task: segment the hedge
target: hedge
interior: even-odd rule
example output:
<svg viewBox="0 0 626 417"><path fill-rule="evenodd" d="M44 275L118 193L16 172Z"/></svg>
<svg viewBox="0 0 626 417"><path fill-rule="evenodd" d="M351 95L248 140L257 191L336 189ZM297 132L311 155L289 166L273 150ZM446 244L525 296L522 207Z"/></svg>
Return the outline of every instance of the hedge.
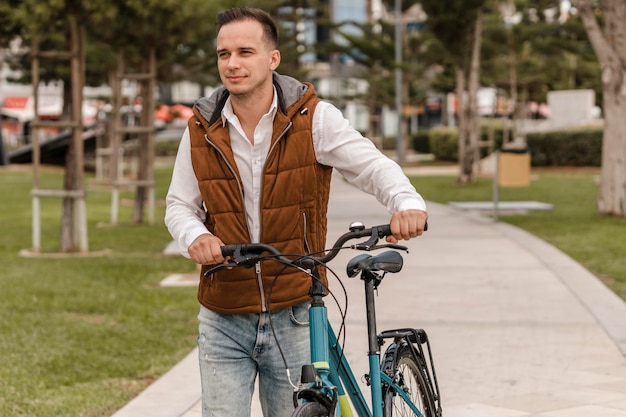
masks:
<svg viewBox="0 0 626 417"><path fill-rule="evenodd" d="M603 130L596 128L589 128L587 129L581 129L528 134L527 137L527 146L531 153L531 164L534 166L600 166L601 162L602 142Z"/></svg>
<svg viewBox="0 0 626 417"><path fill-rule="evenodd" d="M602 133L602 128L593 128L583 128L527 134L526 140L527 146L531 154L531 166L601 166ZM411 138L411 145L416 152L423 153L433 153L436 160L458 162L458 132L456 128L441 127L420 131ZM500 126L492 131L496 150L502 146L504 133ZM482 140L487 140L490 132L488 127L482 127ZM486 156L487 150L482 149L482 156Z"/></svg>

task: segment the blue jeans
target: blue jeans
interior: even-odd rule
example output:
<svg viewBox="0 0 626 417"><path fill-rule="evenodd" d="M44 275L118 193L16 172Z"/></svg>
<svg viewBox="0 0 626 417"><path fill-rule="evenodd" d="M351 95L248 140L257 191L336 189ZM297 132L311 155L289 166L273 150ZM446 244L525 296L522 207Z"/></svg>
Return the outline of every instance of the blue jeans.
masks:
<svg viewBox="0 0 626 417"><path fill-rule="evenodd" d="M259 395L264 417L277 417L290 416L293 411L293 388L288 379L284 363L278 348L278 344L286 358L291 380L296 385L299 381L302 365L310 362L308 314L309 302L272 312L272 323L278 342L274 338L267 313L256 314L230 315L219 314L201 306L199 317L199 334L198 339L200 371L202 386L202 417L249 417L251 412L251 403L256 377L259 376Z"/></svg>

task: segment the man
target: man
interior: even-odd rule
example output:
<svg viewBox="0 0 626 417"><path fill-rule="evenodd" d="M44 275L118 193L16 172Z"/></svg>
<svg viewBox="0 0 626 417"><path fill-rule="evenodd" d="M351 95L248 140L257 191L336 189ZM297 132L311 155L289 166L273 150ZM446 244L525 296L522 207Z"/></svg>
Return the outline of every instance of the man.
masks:
<svg viewBox="0 0 626 417"><path fill-rule="evenodd" d="M332 168L336 169L359 188L376 196L392 213L390 243L422 235L427 218L425 203L396 164L383 155L354 129L334 106L317 98L313 86L275 72L280 63L276 25L263 10L240 7L221 12L216 19L218 68L223 85L210 97L198 100L180 145L167 198L165 223L184 254L207 270L209 266L225 262L220 249L224 244L259 242L272 244L284 253L312 253L325 249L326 216ZM254 384L258 374L262 409L265 416L289 416L293 410L291 385L276 343L282 348L289 369L299 372L302 365L309 362L307 301L310 279L299 271L285 270L275 282L281 267L269 262L257 264L255 268L238 268L223 270L208 277L201 277L198 293L200 303L198 344L202 384L203 416L249 417ZM277 342L269 325L269 314L274 332L283 337Z"/></svg>

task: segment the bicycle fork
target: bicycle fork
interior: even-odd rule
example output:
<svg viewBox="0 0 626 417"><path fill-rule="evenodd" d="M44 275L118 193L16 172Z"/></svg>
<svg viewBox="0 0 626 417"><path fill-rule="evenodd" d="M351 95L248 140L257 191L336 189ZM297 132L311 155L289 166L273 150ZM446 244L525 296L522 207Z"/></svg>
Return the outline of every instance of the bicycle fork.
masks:
<svg viewBox="0 0 626 417"><path fill-rule="evenodd" d="M339 417L372 416L371 412L342 350L332 327L328 325L326 307L317 305L310 308L309 312L311 327L311 353L312 365L305 365L302 371L301 386L294 396L294 405L299 398L308 401L315 401L323 404L329 412L329 416ZM375 381L371 389L381 391L379 354L369 358L370 366L378 376L368 375L368 380L373 376ZM382 417L382 401L380 401L380 412L375 412L373 417ZM348 400L348 395L354 408L355 414Z"/></svg>
<svg viewBox="0 0 626 417"><path fill-rule="evenodd" d="M311 364L303 366L299 388L294 392L293 401L296 408L299 400L312 401L323 404L331 416L335 415L335 410L340 396L335 378L331 378L330 356L328 328L329 328L327 312L323 299L326 291L321 281L317 267L311 269L312 285L310 289L311 301L309 312Z"/></svg>

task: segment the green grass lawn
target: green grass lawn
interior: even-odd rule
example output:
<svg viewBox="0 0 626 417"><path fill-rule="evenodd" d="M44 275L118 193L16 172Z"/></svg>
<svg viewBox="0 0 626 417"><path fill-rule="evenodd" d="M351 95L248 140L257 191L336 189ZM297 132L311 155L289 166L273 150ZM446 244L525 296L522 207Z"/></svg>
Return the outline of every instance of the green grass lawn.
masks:
<svg viewBox="0 0 626 417"><path fill-rule="evenodd" d="M85 257L70 256L63 257L49 256L58 249L61 200L52 198L42 200L43 247L45 256L31 258L19 256L19 251L31 247L31 174L25 167L0 168L0 194L2 198L0 251L0 416L90 416L108 416L181 359L195 346L197 305L194 288L160 288L158 283L170 273L191 272L196 269L190 260L162 255L162 250L171 239L162 222L164 210L163 202L172 166L160 166L156 169L157 191L156 225L132 225L132 204L122 204L119 225L110 227L110 193L88 178L89 251L98 252L108 250L105 255ZM556 245L599 276L622 297L626 299L626 219L597 217L595 210L597 189L594 173L575 174L538 172L530 187L501 189L501 200L535 200L555 204L553 212L532 212L526 215L501 216L501 220L517 225ZM492 180L482 179L475 184L459 186L453 177L419 177L412 180L426 199L437 202L491 200ZM42 176L42 188L61 188L62 174L58 169L47 169ZM132 194L124 194L125 199L132 199Z"/></svg>
<svg viewBox="0 0 626 417"><path fill-rule="evenodd" d="M524 229L552 244L579 262L596 275L608 286L622 298L626 300L626 218L600 217L596 211L598 188L597 182L599 171L585 169L581 170L534 170L530 187L500 187L500 201L525 201L530 200L553 204L554 211L531 211L523 215L508 215L500 214L499 219ZM457 184L453 176L411 178L413 183L426 199L434 202L445 203L452 201L493 201L493 181L488 178L480 178L477 183L462 185Z"/></svg>
<svg viewBox="0 0 626 417"><path fill-rule="evenodd" d="M158 200L155 225L132 225L132 204L123 204L120 210L120 225L113 227L107 224L110 219L110 194L91 185L87 200L90 252L109 250L105 256L81 257L60 257L48 256L59 247L60 198L42 199L42 246L47 256L30 258L18 256L21 249L31 249L31 174L23 168L0 169L0 193L2 200L0 246L0 399L0 416L108 416L181 359L195 346L197 305L194 288L160 288L158 284L168 273L194 271L193 263L180 257L166 257L160 253L171 239L163 224L163 199L169 182L170 168L157 169ZM42 176L42 188L61 188L61 171L47 169Z"/></svg>

